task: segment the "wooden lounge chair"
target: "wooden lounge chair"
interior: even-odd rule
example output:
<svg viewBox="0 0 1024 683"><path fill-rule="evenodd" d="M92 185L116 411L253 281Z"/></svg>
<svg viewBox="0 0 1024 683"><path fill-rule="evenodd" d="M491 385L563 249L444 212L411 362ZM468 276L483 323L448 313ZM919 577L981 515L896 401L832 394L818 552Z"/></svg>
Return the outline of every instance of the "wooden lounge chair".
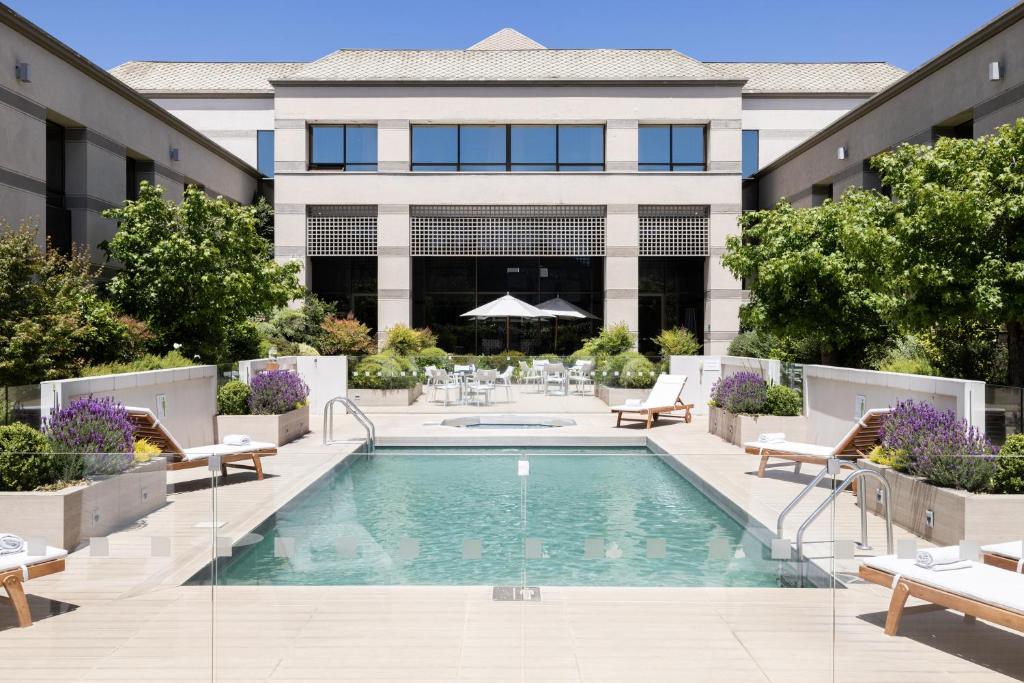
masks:
<svg viewBox="0 0 1024 683"><path fill-rule="evenodd" d="M176 470L208 466L210 456L220 456L221 474L226 477L228 466L255 471L259 480L264 479L261 458L276 455L277 447L271 443L254 441L244 446L217 444L186 449L181 447L174 437L148 408L126 407L133 425L135 438L143 438L158 447L168 460L167 469ZM252 465L238 464L250 460Z"/></svg>
<svg viewBox="0 0 1024 683"><path fill-rule="evenodd" d="M901 560L892 555L866 559L858 571L861 578L893 590L885 626L886 635L896 635L907 600L911 597L962 613L968 619L979 618L1005 627L1024 632L1024 575L1010 572L983 563L971 562L971 567L947 571L936 571L916 566L914 560Z"/></svg>
<svg viewBox="0 0 1024 683"><path fill-rule="evenodd" d="M988 565L1019 573L1024 572L1024 540L981 546L982 561Z"/></svg>
<svg viewBox="0 0 1024 683"><path fill-rule="evenodd" d="M630 403L611 407L611 412L617 414L616 427L620 427L625 414L639 414L641 418L625 418L631 420L641 420L646 422L646 429L650 429L662 413L670 413L681 410L685 411L683 418L689 424L692 420L692 412L693 404L683 404L681 394L687 379L686 375L660 375L645 401L634 403Z"/></svg>
<svg viewBox="0 0 1024 683"><path fill-rule="evenodd" d="M29 555L27 551L12 554L0 555L0 583L6 591L15 610L19 627L24 628L33 624L23 585L25 581L64 571L66 550L47 546L44 555Z"/></svg>
<svg viewBox="0 0 1024 683"><path fill-rule="evenodd" d="M823 465L832 457L849 462L848 468L852 468L857 460L865 456L879 444L881 426L891 409L871 409L866 412L854 425L844 438L834 447L787 441L748 442L744 444L745 452L761 457L757 475L763 478L769 458L775 458L795 462L795 471L799 472L802 463Z"/></svg>

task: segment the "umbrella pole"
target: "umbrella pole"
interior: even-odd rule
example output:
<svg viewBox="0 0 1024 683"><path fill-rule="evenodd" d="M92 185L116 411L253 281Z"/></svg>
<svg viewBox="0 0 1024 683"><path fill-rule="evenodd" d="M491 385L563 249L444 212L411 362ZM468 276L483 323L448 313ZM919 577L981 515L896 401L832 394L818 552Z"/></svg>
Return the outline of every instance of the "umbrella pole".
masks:
<svg viewBox="0 0 1024 683"><path fill-rule="evenodd" d="M508 351L510 346L510 318L506 315L506 351Z"/></svg>
<svg viewBox="0 0 1024 683"><path fill-rule="evenodd" d="M558 331L559 323L559 319L556 315L555 318L554 342L554 353L556 354L558 353L557 346Z"/></svg>

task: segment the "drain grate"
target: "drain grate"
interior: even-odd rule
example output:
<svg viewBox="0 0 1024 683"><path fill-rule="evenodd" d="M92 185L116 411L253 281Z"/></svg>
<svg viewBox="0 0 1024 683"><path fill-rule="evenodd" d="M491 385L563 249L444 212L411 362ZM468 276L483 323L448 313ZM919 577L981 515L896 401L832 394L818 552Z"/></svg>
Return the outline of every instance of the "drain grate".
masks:
<svg viewBox="0 0 1024 683"><path fill-rule="evenodd" d="M539 587L501 586L496 586L493 588L492 599L495 601L541 601L541 596Z"/></svg>

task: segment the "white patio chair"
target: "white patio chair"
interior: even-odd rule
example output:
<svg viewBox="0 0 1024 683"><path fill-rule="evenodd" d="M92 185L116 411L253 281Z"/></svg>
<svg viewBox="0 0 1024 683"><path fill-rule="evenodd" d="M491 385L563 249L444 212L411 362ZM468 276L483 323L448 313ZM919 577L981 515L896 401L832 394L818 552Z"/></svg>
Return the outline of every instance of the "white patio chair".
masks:
<svg viewBox="0 0 1024 683"><path fill-rule="evenodd" d="M464 387L466 394L466 401L469 403L476 403L481 400L484 406L491 402L490 397L495 388L498 375L497 370L491 369L487 370L479 370L465 383Z"/></svg>
<svg viewBox="0 0 1024 683"><path fill-rule="evenodd" d="M435 373L434 381L431 387L431 402L435 401L438 390L444 391L444 406L447 407L450 403L450 398L451 392L454 392L456 397L454 403L459 404L462 399L462 390L463 386L457 377L452 377L444 369L438 369Z"/></svg>
<svg viewBox="0 0 1024 683"><path fill-rule="evenodd" d="M509 365L503 372L497 375L496 383L496 387L502 387L505 389L507 402L512 402L511 385L514 372L513 366Z"/></svg>
<svg viewBox="0 0 1024 683"><path fill-rule="evenodd" d="M525 361L519 361L520 373L520 383L526 385L540 382L542 375L539 369L531 365Z"/></svg>
<svg viewBox="0 0 1024 683"><path fill-rule="evenodd" d="M545 395L549 394L552 387L559 388L559 395L568 395L568 372L564 366L560 363L549 363L543 366L543 377L544 391Z"/></svg>
<svg viewBox="0 0 1024 683"><path fill-rule="evenodd" d="M571 385L575 385L579 394L583 394L586 387L593 384L593 380L592 375L594 367L594 361L590 360L577 360L573 367L569 369L569 380Z"/></svg>

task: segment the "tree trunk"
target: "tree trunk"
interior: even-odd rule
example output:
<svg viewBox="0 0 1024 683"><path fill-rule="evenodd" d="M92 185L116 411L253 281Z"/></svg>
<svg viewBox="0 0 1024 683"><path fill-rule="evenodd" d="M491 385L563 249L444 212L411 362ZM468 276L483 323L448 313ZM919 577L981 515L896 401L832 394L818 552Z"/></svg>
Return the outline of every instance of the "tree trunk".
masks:
<svg viewBox="0 0 1024 683"><path fill-rule="evenodd" d="M1011 386L1024 386L1024 324L1020 321L1010 321L1006 323L1008 354L1008 381Z"/></svg>

